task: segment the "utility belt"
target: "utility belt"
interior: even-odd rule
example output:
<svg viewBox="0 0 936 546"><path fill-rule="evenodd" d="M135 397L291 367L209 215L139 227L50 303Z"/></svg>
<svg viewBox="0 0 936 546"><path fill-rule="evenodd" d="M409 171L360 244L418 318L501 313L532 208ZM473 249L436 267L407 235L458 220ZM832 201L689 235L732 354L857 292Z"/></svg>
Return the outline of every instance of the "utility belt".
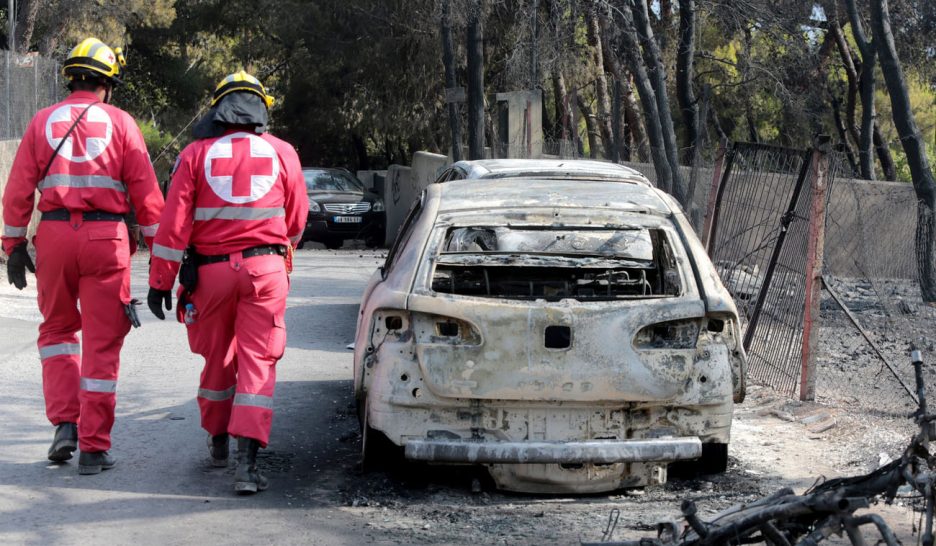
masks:
<svg viewBox="0 0 936 546"><path fill-rule="evenodd" d="M245 258L264 255L274 255L286 256L286 248L282 245L263 245L254 247L241 251L241 256ZM230 261L230 255L202 255L193 252L193 261L198 266L222 262L226 262Z"/></svg>
<svg viewBox="0 0 936 546"><path fill-rule="evenodd" d="M81 213L83 221L125 221L125 215L95 210L93 211L84 211ZM50 211L41 212L41 220L62 221L71 221L71 211L63 208Z"/></svg>
<svg viewBox="0 0 936 546"><path fill-rule="evenodd" d="M202 255L197 253L190 247L185 253L179 271L179 281L189 295L194 292L198 283L198 267L210 264L230 261L230 254L218 255ZM239 253L244 258L266 255L279 255L286 258L288 249L282 245L262 245L245 249Z"/></svg>

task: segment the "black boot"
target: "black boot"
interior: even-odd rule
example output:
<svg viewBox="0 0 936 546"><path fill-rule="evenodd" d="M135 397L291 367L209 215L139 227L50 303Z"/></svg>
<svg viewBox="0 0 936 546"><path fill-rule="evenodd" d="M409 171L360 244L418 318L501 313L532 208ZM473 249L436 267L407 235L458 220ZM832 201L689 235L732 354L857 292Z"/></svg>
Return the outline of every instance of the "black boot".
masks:
<svg viewBox="0 0 936 546"><path fill-rule="evenodd" d="M74 423L63 422L57 426L53 441L48 453L48 460L56 462L62 462L72 459L72 454L77 448L78 436L77 425Z"/></svg>
<svg viewBox="0 0 936 546"><path fill-rule="evenodd" d="M264 490L268 487L268 483L265 477L261 475L257 467L256 462L257 452L261 444L255 439L239 437L237 440L237 465L234 478L234 490L240 494L250 494Z"/></svg>
<svg viewBox="0 0 936 546"><path fill-rule="evenodd" d="M102 470L106 470L114 467L116 463L116 459L106 451L92 452L87 452L81 451L79 458L79 474L84 475L99 474Z"/></svg>
<svg viewBox="0 0 936 546"><path fill-rule="evenodd" d="M227 433L208 437L208 444L211 460L212 467L227 467L229 455L229 436Z"/></svg>

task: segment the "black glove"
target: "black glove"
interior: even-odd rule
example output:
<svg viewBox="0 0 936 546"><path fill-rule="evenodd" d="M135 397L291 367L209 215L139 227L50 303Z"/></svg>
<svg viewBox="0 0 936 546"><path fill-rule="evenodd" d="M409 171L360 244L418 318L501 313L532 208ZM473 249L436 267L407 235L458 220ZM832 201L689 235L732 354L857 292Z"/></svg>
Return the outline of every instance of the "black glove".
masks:
<svg viewBox="0 0 936 546"><path fill-rule="evenodd" d="M26 276L25 272L27 268L31 273L35 273L35 266L27 250L26 243L22 243L14 248L7 261L7 272L9 283L14 285L17 289L21 290L27 286Z"/></svg>
<svg viewBox="0 0 936 546"><path fill-rule="evenodd" d="M172 310L172 298L170 290L161 290L150 287L147 298L147 303L149 308L154 315L161 320L166 319L162 309L163 302L165 305L165 310Z"/></svg>

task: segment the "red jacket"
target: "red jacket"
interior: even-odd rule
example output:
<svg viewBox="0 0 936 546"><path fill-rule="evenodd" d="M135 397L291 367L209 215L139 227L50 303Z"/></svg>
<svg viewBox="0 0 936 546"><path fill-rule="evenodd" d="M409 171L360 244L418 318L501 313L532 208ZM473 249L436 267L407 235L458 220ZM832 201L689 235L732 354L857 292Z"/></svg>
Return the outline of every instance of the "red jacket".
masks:
<svg viewBox="0 0 936 546"><path fill-rule="evenodd" d="M198 254L209 255L228 254L263 245L297 245L305 227L309 206L301 166L295 150L287 143L268 134L259 135L232 128L221 137L197 140L184 149L178 159L154 244L150 272L150 287L171 290L185 249L192 244Z"/></svg>
<svg viewBox="0 0 936 546"><path fill-rule="evenodd" d="M164 203L142 134L131 116L117 107L100 102L93 92L76 91L63 101L38 112L29 125L18 149L3 196L3 249L9 255L13 248L26 240L26 231L33 211L35 191L40 190L38 209L43 212L63 208L71 211L101 211L119 214L129 213L131 200L147 243L150 247ZM88 105L96 102L82 119L53 159L55 149L74 121ZM50 160L51 166L44 180L38 180Z"/></svg>

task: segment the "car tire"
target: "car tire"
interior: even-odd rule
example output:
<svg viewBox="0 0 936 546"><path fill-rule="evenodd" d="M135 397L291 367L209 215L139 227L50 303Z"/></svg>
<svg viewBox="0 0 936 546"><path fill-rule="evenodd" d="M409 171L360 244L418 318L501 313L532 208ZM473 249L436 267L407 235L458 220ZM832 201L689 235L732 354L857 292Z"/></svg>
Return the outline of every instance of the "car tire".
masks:
<svg viewBox="0 0 936 546"><path fill-rule="evenodd" d="M301 240L298 244L296 248L298 249L302 249L304 246L305 240Z"/></svg>
<svg viewBox="0 0 936 546"><path fill-rule="evenodd" d="M361 467L364 472L379 470L390 470L402 466L403 460L402 448L393 443L381 431L371 428L367 422L366 402L358 404L358 415L361 426L362 445L361 452Z"/></svg>
<svg viewBox="0 0 936 546"><path fill-rule="evenodd" d="M728 443L702 443L702 454L698 459L681 461L670 463L668 467L668 474L670 478L679 479L692 479L700 476L724 473L728 466Z"/></svg>
<svg viewBox="0 0 936 546"><path fill-rule="evenodd" d="M696 462L697 472L703 475L724 473L727 469L728 465L728 443L704 443L702 446L702 455Z"/></svg>

